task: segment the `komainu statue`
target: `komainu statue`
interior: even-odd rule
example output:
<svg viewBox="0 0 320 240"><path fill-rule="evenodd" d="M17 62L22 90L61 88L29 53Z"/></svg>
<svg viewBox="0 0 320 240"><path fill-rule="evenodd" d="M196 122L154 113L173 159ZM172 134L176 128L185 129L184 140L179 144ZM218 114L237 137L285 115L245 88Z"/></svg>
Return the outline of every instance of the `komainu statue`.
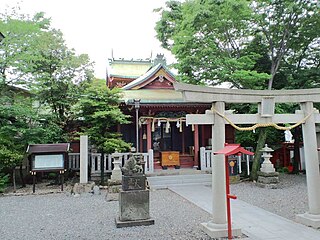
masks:
<svg viewBox="0 0 320 240"><path fill-rule="evenodd" d="M137 174L143 174L143 169L141 163L141 155L135 155L137 156L131 155L127 161L125 163L123 167L121 167L121 172L122 170L123 175L128 176L134 175Z"/></svg>

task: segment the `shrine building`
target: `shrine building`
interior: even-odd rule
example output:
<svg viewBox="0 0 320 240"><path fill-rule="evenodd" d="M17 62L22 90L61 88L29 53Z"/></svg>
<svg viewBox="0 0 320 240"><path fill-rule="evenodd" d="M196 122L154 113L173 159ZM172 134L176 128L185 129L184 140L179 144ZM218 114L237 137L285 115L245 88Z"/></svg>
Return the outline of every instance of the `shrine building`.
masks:
<svg viewBox="0 0 320 240"><path fill-rule="evenodd" d="M199 169L199 151L200 147L211 148L211 126L207 125L186 125L186 114L200 114L211 108L211 104L206 103L186 102L183 100L182 93L174 90L173 83L177 81L175 76L166 65L166 60L162 54L158 54L155 59L133 59L129 60L123 59L109 59L110 71L107 75L107 87L112 88L117 87L123 89L123 95L120 107L124 113L131 116L130 124L123 124L118 126L117 131L121 133L125 141L133 144L134 147L138 147L138 152L148 152L149 149L153 149L155 168L172 166L186 168L195 168ZM234 143L234 130L229 124L226 128L226 143Z"/></svg>

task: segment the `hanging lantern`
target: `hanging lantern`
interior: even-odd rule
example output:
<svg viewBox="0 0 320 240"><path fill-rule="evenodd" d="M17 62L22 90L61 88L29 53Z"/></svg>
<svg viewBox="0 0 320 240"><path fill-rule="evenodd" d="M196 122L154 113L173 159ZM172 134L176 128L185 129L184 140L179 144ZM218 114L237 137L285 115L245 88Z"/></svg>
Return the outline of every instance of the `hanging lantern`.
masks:
<svg viewBox="0 0 320 240"><path fill-rule="evenodd" d="M161 122L159 118L158 120L158 127L162 126L161 125Z"/></svg>
<svg viewBox="0 0 320 240"><path fill-rule="evenodd" d="M180 120L179 132L182 132L182 120Z"/></svg>
<svg viewBox="0 0 320 240"><path fill-rule="evenodd" d="M169 121L167 121L165 131L165 133L169 133L170 129L170 125Z"/></svg>
<svg viewBox="0 0 320 240"><path fill-rule="evenodd" d="M176 127L179 128L180 128L180 124L179 119L176 124Z"/></svg>
<svg viewBox="0 0 320 240"><path fill-rule="evenodd" d="M154 132L155 130L155 119L153 119L152 122L152 126L151 131Z"/></svg>

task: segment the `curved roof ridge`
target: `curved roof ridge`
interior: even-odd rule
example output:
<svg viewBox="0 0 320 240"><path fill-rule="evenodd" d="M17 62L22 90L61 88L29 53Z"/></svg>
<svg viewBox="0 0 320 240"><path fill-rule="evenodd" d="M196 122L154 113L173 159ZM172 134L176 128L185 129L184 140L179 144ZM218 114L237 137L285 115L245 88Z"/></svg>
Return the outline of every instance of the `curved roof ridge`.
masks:
<svg viewBox="0 0 320 240"><path fill-rule="evenodd" d="M123 87L121 88L124 90L129 90L138 85L142 83L158 71L161 67L165 69L165 71L167 71L174 79L174 76L168 68L160 63L158 63L158 64L150 68L147 72L136 79Z"/></svg>

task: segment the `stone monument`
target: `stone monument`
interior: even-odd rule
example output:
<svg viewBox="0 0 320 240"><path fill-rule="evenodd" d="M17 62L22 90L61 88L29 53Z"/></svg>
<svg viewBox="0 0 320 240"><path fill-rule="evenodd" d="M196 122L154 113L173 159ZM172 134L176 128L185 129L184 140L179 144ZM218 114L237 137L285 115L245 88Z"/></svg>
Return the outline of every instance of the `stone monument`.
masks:
<svg viewBox="0 0 320 240"><path fill-rule="evenodd" d="M124 227L139 226L146 225L150 225L154 224L154 220L150 218L150 214L149 207L150 203L149 190L146 190L146 177L143 172L143 169L141 165L141 159L137 156L132 155L127 161L121 169L123 174L122 179L122 189L119 194L119 216L116 220L116 228Z"/></svg>

